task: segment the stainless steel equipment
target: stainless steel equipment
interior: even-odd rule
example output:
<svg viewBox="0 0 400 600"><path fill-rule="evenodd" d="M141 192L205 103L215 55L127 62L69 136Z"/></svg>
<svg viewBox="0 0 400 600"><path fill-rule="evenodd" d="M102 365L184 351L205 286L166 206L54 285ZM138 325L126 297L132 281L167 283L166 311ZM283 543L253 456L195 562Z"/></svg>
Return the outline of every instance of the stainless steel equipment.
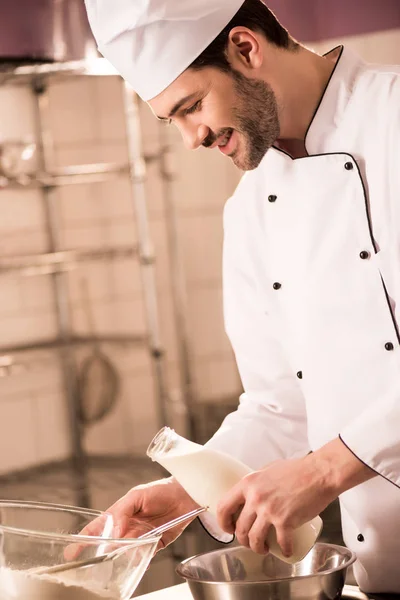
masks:
<svg viewBox="0 0 400 600"><path fill-rule="evenodd" d="M89 26L83 0L20 0L13 2L6 0L0 0L0 10L2 26L0 40L0 59L15 62L68 61L83 59L90 55L96 55L96 45Z"/></svg>
<svg viewBox="0 0 400 600"><path fill-rule="evenodd" d="M355 553L344 547L330 544L317 543L307 557L297 564L289 565L270 555L264 556L258 555L243 547L239 546L207 553L190 558L180 564L177 569L177 573L187 580L194 600L334 600L340 598L344 586L347 569L356 559Z"/></svg>

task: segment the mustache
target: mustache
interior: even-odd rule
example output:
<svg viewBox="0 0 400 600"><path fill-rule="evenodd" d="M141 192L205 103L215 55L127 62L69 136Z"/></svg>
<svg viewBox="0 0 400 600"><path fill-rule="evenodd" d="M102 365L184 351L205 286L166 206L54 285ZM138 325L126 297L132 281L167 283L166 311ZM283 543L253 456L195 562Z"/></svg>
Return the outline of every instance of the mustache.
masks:
<svg viewBox="0 0 400 600"><path fill-rule="evenodd" d="M223 128L216 134L211 131L209 133L202 143L202 147L208 148L214 144L217 140L217 139L221 138L232 131L232 128Z"/></svg>

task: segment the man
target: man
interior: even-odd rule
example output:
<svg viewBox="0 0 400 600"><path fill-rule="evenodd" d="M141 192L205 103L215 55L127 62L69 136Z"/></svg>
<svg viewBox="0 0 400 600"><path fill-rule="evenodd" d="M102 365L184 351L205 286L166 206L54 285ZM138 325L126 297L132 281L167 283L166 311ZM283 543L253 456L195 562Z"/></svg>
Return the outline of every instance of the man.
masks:
<svg viewBox="0 0 400 600"><path fill-rule="evenodd" d="M188 148L218 148L246 173L226 207L224 217L224 306L227 332L232 342L245 391L237 411L228 416L208 445L236 456L255 470L220 501L218 520L220 528L257 552L266 552L265 540L269 527L274 526L284 554L291 555L293 529L319 514L331 501L340 496L344 542L359 555L354 573L361 588L368 592L400 592L400 357L398 324L400 316L400 176L397 161L400 154L400 80L394 69L366 66L346 48L338 47L322 58L294 41L260 0L87 0L89 18L101 51L150 106L157 117L176 124ZM158 524L193 508L193 502L173 478L134 488L111 508L119 522L117 534L128 534L130 516L139 515ZM170 543L179 532L165 535L163 544ZM230 539L220 531L219 539Z"/></svg>

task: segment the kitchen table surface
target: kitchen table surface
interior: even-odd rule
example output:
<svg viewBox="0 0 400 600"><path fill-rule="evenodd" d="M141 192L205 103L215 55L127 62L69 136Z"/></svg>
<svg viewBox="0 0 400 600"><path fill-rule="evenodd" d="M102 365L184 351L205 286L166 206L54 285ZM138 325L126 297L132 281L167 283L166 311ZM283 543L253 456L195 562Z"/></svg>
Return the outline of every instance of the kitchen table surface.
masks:
<svg viewBox="0 0 400 600"><path fill-rule="evenodd" d="M189 589L188 585L185 583L179 585L173 586L144 595L136 598L136 600L192 600L192 596Z"/></svg>

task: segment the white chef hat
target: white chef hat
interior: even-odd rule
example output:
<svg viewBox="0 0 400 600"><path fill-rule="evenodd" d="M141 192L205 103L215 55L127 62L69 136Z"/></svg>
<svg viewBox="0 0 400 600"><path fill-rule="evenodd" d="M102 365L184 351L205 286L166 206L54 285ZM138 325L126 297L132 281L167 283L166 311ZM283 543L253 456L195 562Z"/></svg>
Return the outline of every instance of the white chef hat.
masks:
<svg viewBox="0 0 400 600"><path fill-rule="evenodd" d="M240 8L245 0L85 0L89 21L100 52L145 101L152 99L168 87L201 53L217 36Z"/></svg>

